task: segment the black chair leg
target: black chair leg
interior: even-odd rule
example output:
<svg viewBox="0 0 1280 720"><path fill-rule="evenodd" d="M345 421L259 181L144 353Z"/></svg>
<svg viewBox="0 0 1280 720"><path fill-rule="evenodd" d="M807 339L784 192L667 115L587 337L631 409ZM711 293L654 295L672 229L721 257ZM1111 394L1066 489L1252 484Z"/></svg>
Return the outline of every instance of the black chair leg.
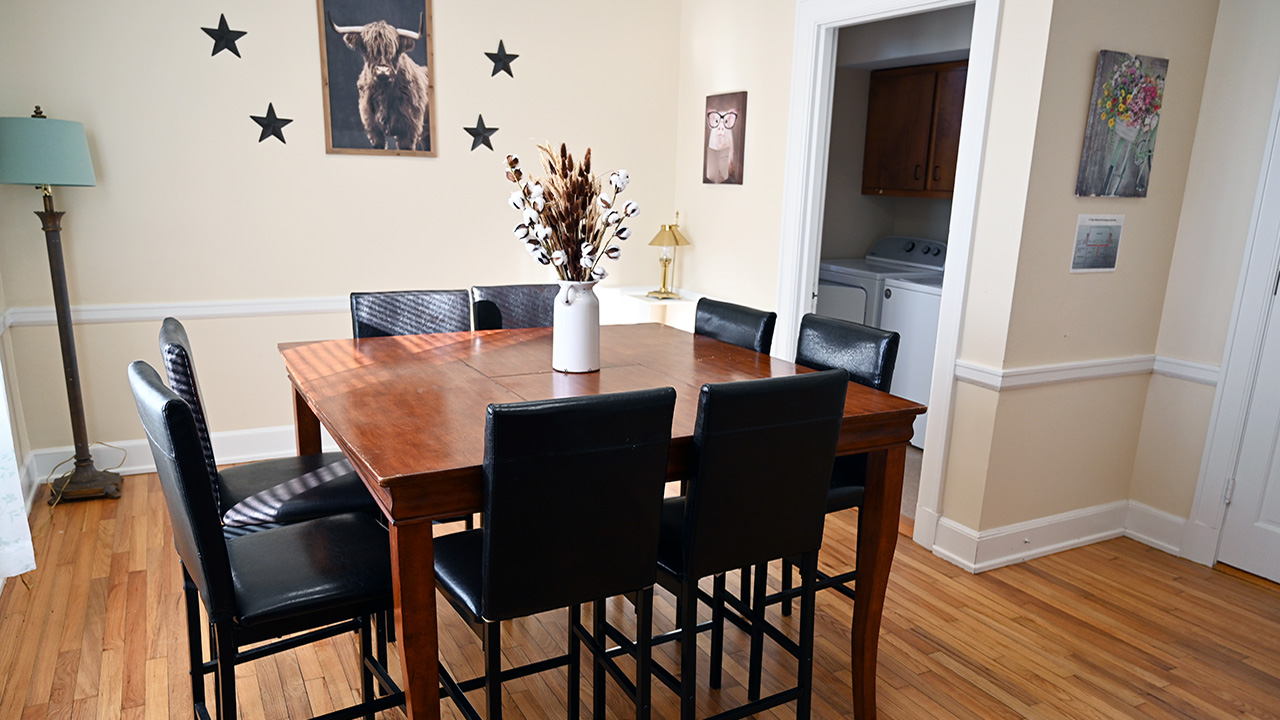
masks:
<svg viewBox="0 0 1280 720"><path fill-rule="evenodd" d="M797 684L800 694L797 700L797 720L809 720L812 706L812 689L815 619L816 609L817 551L804 554L801 561L802 580L800 633Z"/></svg>
<svg viewBox="0 0 1280 720"><path fill-rule="evenodd" d="M502 715L501 696L502 679L501 674L501 627L499 622L486 622L484 626L482 642L483 647L485 672L485 682L484 687L487 706L487 720L501 720Z"/></svg>
<svg viewBox="0 0 1280 720"><path fill-rule="evenodd" d="M376 696L373 674L367 663L367 659L373 657L372 621L369 616L360 618L360 629L358 633L360 646L361 692L362 702L367 703L372 702ZM365 720L375 720L373 712L365 714Z"/></svg>
<svg viewBox="0 0 1280 720"><path fill-rule="evenodd" d="M197 588L184 567L183 572L184 581L183 586L185 603L189 657L189 671L191 676L193 705L197 707L205 704L205 690L199 597Z"/></svg>
<svg viewBox="0 0 1280 720"><path fill-rule="evenodd" d="M679 624L681 632L681 660L680 695L681 707L680 714L681 720L696 720L696 678L697 656L697 578L686 578L681 588Z"/></svg>
<svg viewBox="0 0 1280 720"><path fill-rule="evenodd" d="M753 701L760 699L761 688L762 662L757 659L762 658L764 633L765 613L765 605L764 600L766 592L767 573L756 573L754 593L755 602L751 608L751 633L750 658L758 660L750 663L748 683L748 700Z"/></svg>
<svg viewBox="0 0 1280 720"><path fill-rule="evenodd" d="M605 719L606 705L607 682L605 664L605 658L593 656L592 672L593 694L593 720L601 720ZM602 598L593 602L593 629L592 634L599 647L607 647L607 639L605 633L605 602Z"/></svg>
<svg viewBox="0 0 1280 720"><path fill-rule="evenodd" d="M724 611L726 588L726 574L721 574L714 577L713 593L710 659L709 680L709 687L714 690L721 689L724 622ZM750 568L742 568L742 578L750 577Z"/></svg>
<svg viewBox="0 0 1280 720"><path fill-rule="evenodd" d="M739 597L742 603L749 605L751 594L751 583L752 574L750 566L745 566L740 569L740 580Z"/></svg>
<svg viewBox="0 0 1280 720"><path fill-rule="evenodd" d="M636 720L649 720L651 713L651 652L653 603L653 590L650 586L640 593L639 601L636 605L636 635L637 639L635 648L636 656Z"/></svg>
<svg viewBox="0 0 1280 720"><path fill-rule="evenodd" d="M792 582L793 564L789 558L782 558L782 565L781 588L783 592L791 590L792 586ZM782 601L782 608L781 612L783 616L790 616L792 612L792 600L788 597Z"/></svg>
<svg viewBox="0 0 1280 720"><path fill-rule="evenodd" d="M580 716L581 642L575 629L581 626L581 605L575 604L569 608L569 628L567 653L568 657L567 680L568 678L566 703L568 714L568 720L577 720Z"/></svg>
<svg viewBox="0 0 1280 720"><path fill-rule="evenodd" d="M216 682L216 708L218 720L235 720L237 716L235 677L236 646L231 628L215 626L213 632L217 657L215 674Z"/></svg>

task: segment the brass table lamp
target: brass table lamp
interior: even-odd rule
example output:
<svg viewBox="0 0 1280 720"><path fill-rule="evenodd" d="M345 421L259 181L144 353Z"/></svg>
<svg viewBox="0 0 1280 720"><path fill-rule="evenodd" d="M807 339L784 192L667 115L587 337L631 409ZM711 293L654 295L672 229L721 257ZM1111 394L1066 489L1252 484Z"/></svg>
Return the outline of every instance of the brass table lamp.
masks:
<svg viewBox="0 0 1280 720"><path fill-rule="evenodd" d="M676 218L676 223L662 226L649 245L662 247L662 254L660 260L662 271L661 287L657 290L648 292L646 296L658 299L676 299L680 296L670 288L670 283L673 276L672 270L676 247L689 245L689 242L678 229L678 212Z"/></svg>
<svg viewBox="0 0 1280 720"><path fill-rule="evenodd" d="M60 483L54 481L49 502L100 497L118 498L121 478L118 474L96 468L89 449L62 250L60 221L64 212L54 210L51 186L95 186L96 180L84 128L81 123L47 118L38 107L30 118L0 117L0 184L34 185L42 193L43 211L37 211L45 233L53 285L53 294L64 368L75 448L74 467Z"/></svg>

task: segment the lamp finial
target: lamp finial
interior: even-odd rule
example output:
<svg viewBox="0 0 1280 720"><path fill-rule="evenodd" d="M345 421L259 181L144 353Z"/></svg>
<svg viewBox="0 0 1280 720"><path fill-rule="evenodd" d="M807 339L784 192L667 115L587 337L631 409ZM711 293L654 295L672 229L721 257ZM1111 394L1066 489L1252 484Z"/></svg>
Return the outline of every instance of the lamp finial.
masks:
<svg viewBox="0 0 1280 720"><path fill-rule="evenodd" d="M31 116L33 118L43 119L47 119L47 116L44 115L40 105L36 105L34 112Z"/></svg>

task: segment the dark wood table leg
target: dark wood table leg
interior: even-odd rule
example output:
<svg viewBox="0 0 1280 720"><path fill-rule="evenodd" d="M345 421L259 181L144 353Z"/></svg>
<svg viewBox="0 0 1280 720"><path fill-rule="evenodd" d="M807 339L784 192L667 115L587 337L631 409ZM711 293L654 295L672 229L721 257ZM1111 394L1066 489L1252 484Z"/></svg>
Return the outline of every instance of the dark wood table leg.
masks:
<svg viewBox="0 0 1280 720"><path fill-rule="evenodd" d="M314 412L296 388L293 393L294 401L294 408L297 451L299 456L317 454L321 452L320 422Z"/></svg>
<svg viewBox="0 0 1280 720"><path fill-rule="evenodd" d="M409 720L436 720L440 717L438 667L438 646L432 524L430 519L406 524L392 525L390 534L397 634Z"/></svg>
<svg viewBox="0 0 1280 720"><path fill-rule="evenodd" d="M888 450L869 453L867 472L867 487L863 505L859 512L856 564L857 577L855 606L852 629L852 664L854 717L858 720L876 720L876 681L879 632L888 579L897 542L906 449L904 444Z"/></svg>

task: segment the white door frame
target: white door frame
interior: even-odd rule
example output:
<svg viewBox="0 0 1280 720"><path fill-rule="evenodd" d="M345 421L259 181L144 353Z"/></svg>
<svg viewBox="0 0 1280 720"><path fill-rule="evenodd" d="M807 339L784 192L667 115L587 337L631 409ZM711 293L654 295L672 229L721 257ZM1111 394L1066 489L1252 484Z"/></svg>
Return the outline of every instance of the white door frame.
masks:
<svg viewBox="0 0 1280 720"><path fill-rule="evenodd" d="M968 4L972 0L799 0L797 5L780 250L775 355L793 359L800 318L813 309L820 252L838 32L840 27ZM925 449L913 539L932 549L940 510L950 435L952 398L981 167L985 147L995 49L1003 0L976 0L958 161L949 232L946 274L944 280Z"/></svg>
<svg viewBox="0 0 1280 720"><path fill-rule="evenodd" d="M1272 290L1280 267L1280 150L1276 146L1280 129L1280 91L1279 87L1273 109L1230 324L1191 516L1184 527L1180 550L1183 557L1208 565L1217 561L1220 537L1227 507L1226 494L1238 463L1244 427L1254 388L1267 323L1273 300Z"/></svg>

